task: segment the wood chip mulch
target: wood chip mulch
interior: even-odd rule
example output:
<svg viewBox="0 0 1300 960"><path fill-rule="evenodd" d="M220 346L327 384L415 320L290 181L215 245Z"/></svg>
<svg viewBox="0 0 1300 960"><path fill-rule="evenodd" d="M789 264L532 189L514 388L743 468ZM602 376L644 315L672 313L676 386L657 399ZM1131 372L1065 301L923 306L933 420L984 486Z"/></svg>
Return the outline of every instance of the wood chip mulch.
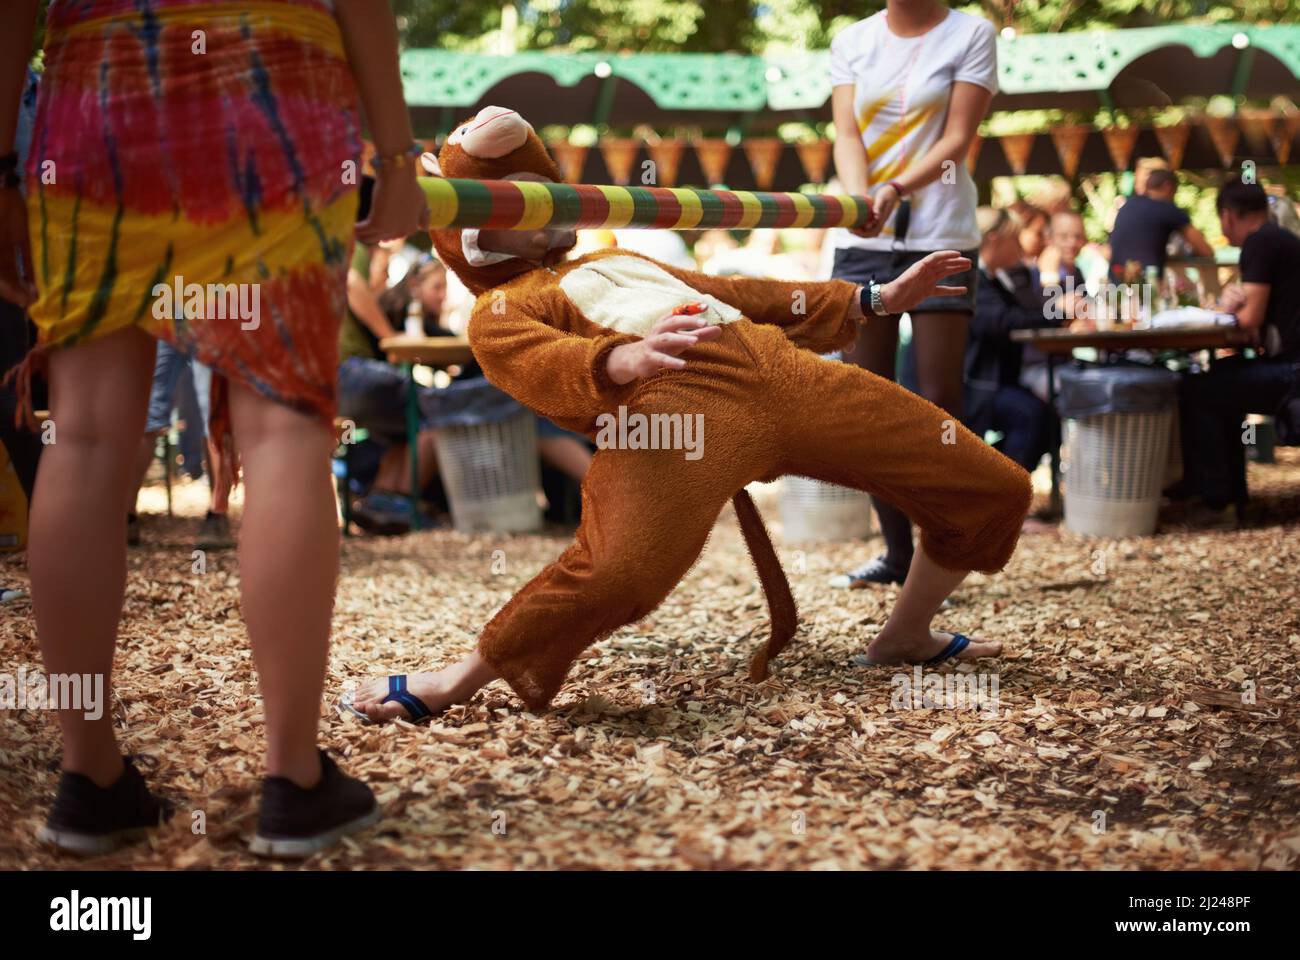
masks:
<svg viewBox="0 0 1300 960"><path fill-rule="evenodd" d="M826 579L869 556L878 544L780 544L805 623L765 684L751 685L744 666L767 628L762 597L728 512L701 562L659 611L588 651L550 713L531 714L499 683L429 726L365 727L327 707L344 688L372 675L432 668L471 650L477 628L567 542L566 532L514 538L431 532L395 539L354 538L345 543L321 739L376 788L387 816L377 830L307 863L310 868L950 868L1295 869L1300 866L1300 615L1300 451L1280 451L1278 465L1251 467L1257 525L1242 531L1186 528L1172 509L1156 537L1098 542L1059 531L1027 535L1005 574L970 578L940 625L1005 640L1005 656L964 668L997 673L1000 712L892 707L894 669L865 670L849 663L883 624L894 590L835 591ZM260 702L240 612L234 554L221 555L201 576L191 572L190 544L202 506L202 485L183 488L183 517L147 516L144 547L133 550L112 710L122 742L182 813L147 844L88 862L53 854L33 840L58 780L59 732L51 714L31 710L0 713L0 868L260 868L245 846L256 819L261 743ZM29 600L0 605L0 670L40 669ZM22 556L0 556L0 583L28 588ZM776 520L770 489L759 500L766 516Z"/></svg>

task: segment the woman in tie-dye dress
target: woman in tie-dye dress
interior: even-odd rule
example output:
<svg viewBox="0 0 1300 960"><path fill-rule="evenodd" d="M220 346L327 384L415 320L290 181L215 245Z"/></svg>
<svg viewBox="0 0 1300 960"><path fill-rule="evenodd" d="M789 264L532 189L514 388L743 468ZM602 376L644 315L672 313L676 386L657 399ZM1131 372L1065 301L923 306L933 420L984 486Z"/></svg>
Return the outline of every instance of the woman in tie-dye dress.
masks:
<svg viewBox="0 0 1300 960"><path fill-rule="evenodd" d="M34 24L37 0L10 0L0 32L0 293L29 303L41 343L18 377L20 391L36 365L49 370L53 433L42 459L31 513L29 563L37 630L47 673L110 675L125 582L125 519L130 467L143 427L157 337L180 346L214 370L213 431L234 437L247 487L240 558L243 604L265 704L269 762L254 850L273 855L305 855L379 818L370 789L340 772L315 746L337 561L337 531L329 470L338 330L357 206L361 98L380 155L372 215L355 230L366 241L403 236L420 227L425 202L415 180L412 137L402 96L392 15L369 0L261 0L233 3L192 0L53 0L47 14L44 74L25 177L9 161L20 82ZM168 813L115 743L111 715L62 710L63 774L43 838L71 851L99 852L138 835ZM30 249L22 243L22 180Z"/></svg>

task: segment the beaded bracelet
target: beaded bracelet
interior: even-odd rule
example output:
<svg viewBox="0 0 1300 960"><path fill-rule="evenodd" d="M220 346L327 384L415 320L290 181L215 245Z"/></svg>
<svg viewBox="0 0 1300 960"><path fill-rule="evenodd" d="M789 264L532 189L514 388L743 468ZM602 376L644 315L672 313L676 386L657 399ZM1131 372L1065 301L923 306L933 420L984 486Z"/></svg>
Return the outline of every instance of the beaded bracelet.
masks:
<svg viewBox="0 0 1300 960"><path fill-rule="evenodd" d="M371 158L370 162L377 176L389 170L399 170L409 165L414 165L415 161L422 155L424 149L419 143L412 143L410 147L399 153L382 156L377 155Z"/></svg>

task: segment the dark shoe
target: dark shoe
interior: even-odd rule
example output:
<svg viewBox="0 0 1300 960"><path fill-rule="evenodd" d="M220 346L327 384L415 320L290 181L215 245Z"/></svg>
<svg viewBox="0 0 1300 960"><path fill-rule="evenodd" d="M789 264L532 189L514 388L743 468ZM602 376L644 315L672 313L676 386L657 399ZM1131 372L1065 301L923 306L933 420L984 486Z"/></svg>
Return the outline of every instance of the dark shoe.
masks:
<svg viewBox="0 0 1300 960"><path fill-rule="evenodd" d="M46 823L38 832L38 839L54 845L67 852L82 855L99 855L144 838L149 830L171 818L173 811L171 804L153 795L128 756L124 761L125 769L121 777L110 787L101 787L82 774L66 771L62 773L55 801Z"/></svg>
<svg viewBox="0 0 1300 960"><path fill-rule="evenodd" d="M132 547L139 546L141 542L139 517L134 513L129 513L127 519L127 545Z"/></svg>
<svg viewBox="0 0 1300 960"><path fill-rule="evenodd" d="M410 499L403 495L381 491L373 491L354 504L350 518L363 530L373 535L384 536L400 535L409 532L411 525L411 514Z"/></svg>
<svg viewBox="0 0 1300 960"><path fill-rule="evenodd" d="M378 822L381 814L373 793L367 785L343 773L324 751L320 751L321 778L314 788L304 790L288 778L273 776L264 779L262 801L257 832L249 846L255 855L287 859L304 858L331 846L341 839Z"/></svg>
<svg viewBox="0 0 1300 960"><path fill-rule="evenodd" d="M830 585L834 587L861 589L874 584L902 584L906 577L907 569L900 570L888 562L882 554L860 567L845 574L840 574L831 578Z"/></svg>
<svg viewBox="0 0 1300 960"><path fill-rule="evenodd" d="M236 546L232 535L228 517L223 514L218 514L209 510L203 521L195 544L197 549L205 551L224 550Z"/></svg>

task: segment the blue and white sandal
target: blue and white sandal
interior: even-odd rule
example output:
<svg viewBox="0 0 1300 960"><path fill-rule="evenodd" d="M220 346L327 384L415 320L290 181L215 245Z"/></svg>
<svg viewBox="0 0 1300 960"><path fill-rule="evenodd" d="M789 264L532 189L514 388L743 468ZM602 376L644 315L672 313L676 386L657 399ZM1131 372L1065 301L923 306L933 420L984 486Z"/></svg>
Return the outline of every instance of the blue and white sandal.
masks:
<svg viewBox="0 0 1300 960"><path fill-rule="evenodd" d="M407 689L407 675L390 675L388 678L389 692L380 703L396 702L406 709L408 716L403 719L411 723L420 723L432 717L433 713L422 700ZM339 700L338 706L367 724L376 723L370 717L356 708L353 702L353 695L350 691Z"/></svg>
<svg viewBox="0 0 1300 960"><path fill-rule="evenodd" d="M955 632L951 634L952 639L940 653L923 662L923 666L934 666L956 657L971 643L970 639L963 634ZM857 654L851 659L854 664L862 667L901 666L901 664L894 665L880 664L867 658L865 654Z"/></svg>

